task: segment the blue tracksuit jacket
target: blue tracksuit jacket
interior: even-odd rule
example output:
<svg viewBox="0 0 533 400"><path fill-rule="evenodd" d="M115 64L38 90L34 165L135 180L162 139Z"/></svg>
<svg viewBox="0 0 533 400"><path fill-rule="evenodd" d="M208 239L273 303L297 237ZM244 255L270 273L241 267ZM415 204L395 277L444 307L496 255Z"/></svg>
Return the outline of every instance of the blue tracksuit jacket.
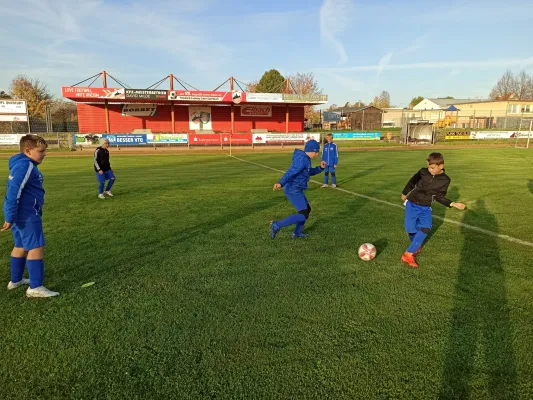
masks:
<svg viewBox="0 0 533 400"><path fill-rule="evenodd" d="M322 157L322 161L326 162L327 166L333 167L333 166L338 164L338 149L336 144L334 143L326 143L323 148Z"/></svg>
<svg viewBox="0 0 533 400"><path fill-rule="evenodd" d="M44 197L45 191L43 187L43 178L37 167L36 163L22 153L20 153L10 158L9 163L10 172L7 186L7 190L4 203L4 218L6 222L12 223L18 221L24 221L34 219L40 219L42 215L42 208L44 204Z"/></svg>
<svg viewBox="0 0 533 400"><path fill-rule="evenodd" d="M300 192L306 190L308 182L311 176L318 174L322 172L322 168L319 166L311 169L311 160L304 151L296 148L293 154L291 166L278 182L283 186L286 193L295 192Z"/></svg>

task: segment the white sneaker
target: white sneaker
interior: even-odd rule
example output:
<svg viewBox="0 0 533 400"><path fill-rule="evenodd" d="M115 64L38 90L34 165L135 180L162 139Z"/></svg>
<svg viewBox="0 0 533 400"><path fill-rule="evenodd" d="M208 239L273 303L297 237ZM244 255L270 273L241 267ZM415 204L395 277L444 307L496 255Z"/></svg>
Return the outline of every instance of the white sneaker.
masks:
<svg viewBox="0 0 533 400"><path fill-rule="evenodd" d="M328 184L323 184L319 187L324 188L325 188L329 186Z"/></svg>
<svg viewBox="0 0 533 400"><path fill-rule="evenodd" d="M335 188L338 186L336 184L331 184L333 185L330 187Z"/></svg>
<svg viewBox="0 0 533 400"><path fill-rule="evenodd" d="M34 289L28 288L26 292L26 296L31 298L35 297L36 298L42 298L58 296L59 294L60 293L56 292L50 290L43 286L40 286Z"/></svg>
<svg viewBox="0 0 533 400"><path fill-rule="evenodd" d="M113 197L113 194L109 191L105 191L104 194L109 195L107 196Z"/></svg>
<svg viewBox="0 0 533 400"><path fill-rule="evenodd" d="M12 290L17 288L23 285L29 285L30 282L29 279L25 279L23 278L22 280L18 282L14 282L10 281L8 284L8 290Z"/></svg>
<svg viewBox="0 0 533 400"><path fill-rule="evenodd" d="M101 194L99 194L98 197L100 199L105 199L105 197L103 193Z"/></svg>

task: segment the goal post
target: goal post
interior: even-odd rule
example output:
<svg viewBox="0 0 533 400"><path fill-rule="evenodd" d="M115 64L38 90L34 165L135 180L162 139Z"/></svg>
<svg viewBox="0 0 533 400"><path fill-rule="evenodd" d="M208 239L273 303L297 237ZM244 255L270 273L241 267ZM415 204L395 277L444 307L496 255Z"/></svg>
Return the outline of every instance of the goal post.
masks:
<svg viewBox="0 0 533 400"><path fill-rule="evenodd" d="M518 131L515 136L515 148L529 148L531 136L533 135L533 118L521 118L519 127Z"/></svg>

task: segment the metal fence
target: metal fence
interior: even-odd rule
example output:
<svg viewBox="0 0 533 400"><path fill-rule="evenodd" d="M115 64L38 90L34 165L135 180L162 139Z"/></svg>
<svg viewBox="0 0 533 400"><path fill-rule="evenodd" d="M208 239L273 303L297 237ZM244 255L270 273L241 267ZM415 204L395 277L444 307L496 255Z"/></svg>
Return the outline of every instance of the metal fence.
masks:
<svg viewBox="0 0 533 400"><path fill-rule="evenodd" d="M407 123L411 123L421 121L426 121L433 124L439 129L496 129L507 130L520 129L522 120L533 118L533 112L528 112L516 110L490 110L463 110L455 111L431 110L403 110L400 112L395 112L385 113L383 117L384 122L383 127L402 127Z"/></svg>
<svg viewBox="0 0 533 400"><path fill-rule="evenodd" d="M21 122L23 121L0 121L0 134L34 133L38 134L45 133L58 133L65 132L74 133L79 131L78 122L76 121L61 119L42 119L29 116L27 121Z"/></svg>

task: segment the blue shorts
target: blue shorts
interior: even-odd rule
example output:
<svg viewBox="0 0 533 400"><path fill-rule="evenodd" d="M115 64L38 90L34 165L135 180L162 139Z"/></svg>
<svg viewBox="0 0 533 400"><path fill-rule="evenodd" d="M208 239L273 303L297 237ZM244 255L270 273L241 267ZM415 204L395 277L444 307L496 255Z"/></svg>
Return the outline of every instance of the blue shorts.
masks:
<svg viewBox="0 0 533 400"><path fill-rule="evenodd" d="M302 192L294 192L290 191L290 192L285 191L285 194L287 198L296 209L298 211L300 211L308 209L309 205L308 201L304 193Z"/></svg>
<svg viewBox="0 0 533 400"><path fill-rule="evenodd" d="M334 166L326 166L324 170L324 173L335 173L336 171Z"/></svg>
<svg viewBox="0 0 533 400"><path fill-rule="evenodd" d="M407 200L405 207L405 216L404 223L405 229L407 233L415 233L422 228L426 228L431 229L432 225L432 210L430 206L425 206L417 205Z"/></svg>
<svg viewBox="0 0 533 400"><path fill-rule="evenodd" d="M14 223L11 228L14 239L14 247L23 248L27 251L45 246L45 242L41 219L37 219L35 220L23 221Z"/></svg>
<svg viewBox="0 0 533 400"><path fill-rule="evenodd" d="M110 180L114 178L115 178L115 176L111 170L108 171L104 172L104 174L99 174L99 172L96 172L96 176L98 181L101 182L105 182L106 180Z"/></svg>

